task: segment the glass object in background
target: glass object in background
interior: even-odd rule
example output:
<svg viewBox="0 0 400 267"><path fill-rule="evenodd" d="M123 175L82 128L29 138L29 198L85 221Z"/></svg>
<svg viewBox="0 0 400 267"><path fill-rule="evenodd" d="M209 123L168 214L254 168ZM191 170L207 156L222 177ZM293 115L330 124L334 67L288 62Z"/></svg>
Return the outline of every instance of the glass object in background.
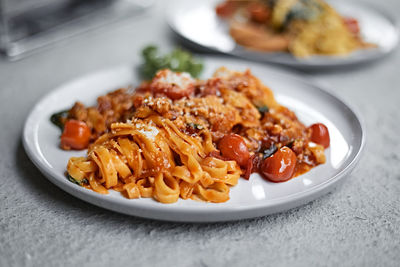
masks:
<svg viewBox="0 0 400 267"><path fill-rule="evenodd" d="M155 1L152 0L0 0L0 48L6 55L12 59L18 59L32 51L43 47L52 43L121 19L141 14L146 9Z"/></svg>

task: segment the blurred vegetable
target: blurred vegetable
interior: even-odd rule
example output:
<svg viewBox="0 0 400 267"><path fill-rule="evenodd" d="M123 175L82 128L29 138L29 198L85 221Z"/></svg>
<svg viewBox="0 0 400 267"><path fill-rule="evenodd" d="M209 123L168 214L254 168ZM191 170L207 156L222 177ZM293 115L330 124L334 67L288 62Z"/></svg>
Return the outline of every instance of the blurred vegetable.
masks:
<svg viewBox="0 0 400 267"><path fill-rule="evenodd" d="M347 17L349 18L343 18L343 20L346 26L351 33L356 35L360 33L360 29L358 21L354 18Z"/></svg>
<svg viewBox="0 0 400 267"><path fill-rule="evenodd" d="M234 1L226 1L221 3L216 6L216 12L218 16L224 17L228 17L232 15L235 11L238 5L237 5L238 3Z"/></svg>
<svg viewBox="0 0 400 267"><path fill-rule="evenodd" d="M270 17L271 13L271 11L266 4L259 2L252 2L248 5L247 9L249 13L252 20L259 23L267 23Z"/></svg>
<svg viewBox="0 0 400 267"><path fill-rule="evenodd" d="M296 3L292 8L289 13L287 17L287 21L285 22L288 22L293 19L299 19L308 21L309 20L313 20L320 16L323 10L323 8L317 1L313 0L303 0L296 2Z"/></svg>
<svg viewBox="0 0 400 267"><path fill-rule="evenodd" d="M158 70L165 69L169 69L176 72L186 72L190 73L192 77L197 77L202 72L203 68L203 64L197 59L193 57L191 53L182 49L178 48L174 49L171 53L164 55L160 54L157 47L150 45L143 49L142 54L145 63L141 67L141 74L144 79L148 80L152 79Z"/></svg>
<svg viewBox="0 0 400 267"><path fill-rule="evenodd" d="M323 8L318 1L314 0L282 0L278 1L274 1L273 7L272 18L272 24L277 30L281 30L289 25L292 20L303 20L307 21L314 20L322 14Z"/></svg>

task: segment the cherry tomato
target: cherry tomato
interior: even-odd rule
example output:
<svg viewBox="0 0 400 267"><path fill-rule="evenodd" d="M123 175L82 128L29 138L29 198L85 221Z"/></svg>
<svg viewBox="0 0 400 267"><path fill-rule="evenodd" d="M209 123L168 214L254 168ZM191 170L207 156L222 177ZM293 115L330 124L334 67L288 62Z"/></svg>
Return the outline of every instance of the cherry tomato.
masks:
<svg viewBox="0 0 400 267"><path fill-rule="evenodd" d="M310 138L312 142L322 145L324 148L328 148L330 144L330 138L328 129L324 124L320 123L318 123L311 125L309 128L311 132L311 136Z"/></svg>
<svg viewBox="0 0 400 267"><path fill-rule="evenodd" d="M354 34L358 34L360 31L359 25L357 20L353 18L344 18L343 20L346 26L350 32Z"/></svg>
<svg viewBox="0 0 400 267"><path fill-rule="evenodd" d="M258 171L258 167L260 159L259 155L255 154L251 156L248 161L243 178L247 180L249 180L250 176L253 172L257 172Z"/></svg>
<svg viewBox="0 0 400 267"><path fill-rule="evenodd" d="M250 154L247 147L245 142L242 137L236 134L228 134L223 137L219 142L219 148L223 157L227 158L231 160L235 160L241 167L245 167L247 165L250 155Z"/></svg>
<svg viewBox="0 0 400 267"><path fill-rule="evenodd" d="M79 150L87 148L90 139L91 133L90 129L85 122L80 121L76 120L69 120L65 123L63 132L61 136L61 148L68 150L71 149Z"/></svg>
<svg viewBox="0 0 400 267"><path fill-rule="evenodd" d="M250 14L252 20L259 23L264 23L268 21L270 15L270 11L267 6L261 3L253 2L248 6L248 10Z"/></svg>
<svg viewBox="0 0 400 267"><path fill-rule="evenodd" d="M217 15L223 17L227 17L231 15L232 15L235 10L236 6L236 3L233 1L228 1L230 0L226 1L217 5L216 10Z"/></svg>
<svg viewBox="0 0 400 267"><path fill-rule="evenodd" d="M261 162L260 171L263 177L268 180L274 182L283 182L289 180L293 176L296 164L296 156L294 152L290 148L286 147L282 147L281 149L276 152L271 156L265 159Z"/></svg>

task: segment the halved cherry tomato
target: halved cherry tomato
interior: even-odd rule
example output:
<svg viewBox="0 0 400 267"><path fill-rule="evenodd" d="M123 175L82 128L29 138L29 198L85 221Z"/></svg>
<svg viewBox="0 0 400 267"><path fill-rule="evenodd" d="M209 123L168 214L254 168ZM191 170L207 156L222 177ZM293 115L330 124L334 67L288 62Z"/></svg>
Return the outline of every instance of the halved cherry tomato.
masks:
<svg viewBox="0 0 400 267"><path fill-rule="evenodd" d="M280 149L271 156L263 160L260 167L260 172L264 178L270 181L275 182L283 182L289 180L293 176L296 164L297 159L295 154L289 147L283 147Z"/></svg>
<svg viewBox="0 0 400 267"><path fill-rule="evenodd" d="M330 144L330 138L328 129L324 124L320 123L318 123L311 125L309 128L311 132L311 136L310 138L312 142L322 145L324 148L328 148Z"/></svg>
<svg viewBox="0 0 400 267"><path fill-rule="evenodd" d="M65 123L63 132L61 136L61 148L67 150L71 149L78 150L84 149L88 147L89 142L91 134L91 130L90 129L85 122L80 121L71 119L73 120L69 120Z"/></svg>
<svg viewBox="0 0 400 267"><path fill-rule="evenodd" d="M358 34L360 31L359 24L357 20L353 18L349 17L345 18L343 18L343 20L346 26L350 32L354 34Z"/></svg>
<svg viewBox="0 0 400 267"><path fill-rule="evenodd" d="M235 160L241 167L245 167L247 164L250 157L250 154L247 147L245 142L242 137L236 134L228 134L223 137L219 142L218 146L221 152L222 156L231 160Z"/></svg>

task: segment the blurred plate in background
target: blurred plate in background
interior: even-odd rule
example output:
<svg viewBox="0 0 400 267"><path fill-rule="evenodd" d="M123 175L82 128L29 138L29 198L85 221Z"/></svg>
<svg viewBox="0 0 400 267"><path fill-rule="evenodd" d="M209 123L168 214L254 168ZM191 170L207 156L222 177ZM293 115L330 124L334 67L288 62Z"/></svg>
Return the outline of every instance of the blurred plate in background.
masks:
<svg viewBox="0 0 400 267"><path fill-rule="evenodd" d="M330 4L343 16L354 17L359 21L362 36L365 41L377 44L377 48L361 50L356 51L345 57L325 56L315 56L305 59L300 59L295 57L288 53L282 52L264 52L250 51L235 43L229 34L229 26L227 22L221 19L216 15L215 10L216 5L224 0L210 0L194 1L176 0L170 2L169 8L167 14L169 24L176 33L193 44L207 49L248 59L264 62L276 63L294 67L298 67L311 69L325 67L337 67L364 63L379 59L391 52L397 46L398 40L398 32L396 20L386 12L377 7L362 2L341 0L331 1L326 1Z"/></svg>

